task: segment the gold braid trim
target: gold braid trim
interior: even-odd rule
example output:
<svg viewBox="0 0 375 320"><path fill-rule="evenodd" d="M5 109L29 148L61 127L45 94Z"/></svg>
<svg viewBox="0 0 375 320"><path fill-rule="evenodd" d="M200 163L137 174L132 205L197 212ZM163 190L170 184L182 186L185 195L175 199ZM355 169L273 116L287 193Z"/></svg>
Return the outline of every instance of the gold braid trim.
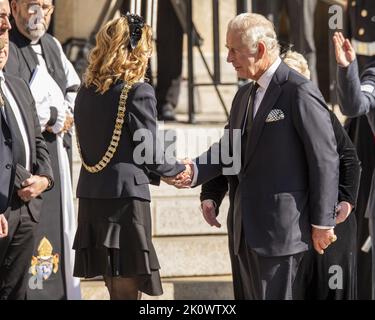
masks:
<svg viewBox="0 0 375 320"><path fill-rule="evenodd" d="M111 160L114 156L117 150L120 140L122 132L123 125L125 121L126 103L130 89L132 88L132 83L128 83L130 84L125 84L121 94L118 108L118 112L116 121L111 141L107 150L105 154L99 162L93 166L89 166L84 160L82 154L81 147L79 141L78 131L76 129L76 135L77 145L79 153L83 166L88 172L93 173L98 173L107 167Z"/></svg>

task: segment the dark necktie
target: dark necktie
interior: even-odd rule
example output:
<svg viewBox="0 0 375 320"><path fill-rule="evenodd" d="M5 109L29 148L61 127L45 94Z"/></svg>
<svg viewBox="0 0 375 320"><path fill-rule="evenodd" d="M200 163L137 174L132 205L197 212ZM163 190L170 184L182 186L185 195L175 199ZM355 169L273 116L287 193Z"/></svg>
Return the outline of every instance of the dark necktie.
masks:
<svg viewBox="0 0 375 320"><path fill-rule="evenodd" d="M0 102L1 106L4 106L5 113L6 117L6 121L8 125L11 134L12 140L12 148L14 163L18 163L25 167L26 163L26 156L25 147L21 132L19 128L18 123L11 107L3 92L1 85L2 80L0 82Z"/></svg>
<svg viewBox="0 0 375 320"><path fill-rule="evenodd" d="M247 142L250 137L251 129L253 124L254 104L257 90L259 87L258 83L255 82L253 86L252 87L250 95L248 102L248 108L247 117L245 121L244 122L244 133L242 137L241 148L241 152L242 164L244 164L244 162L246 151Z"/></svg>

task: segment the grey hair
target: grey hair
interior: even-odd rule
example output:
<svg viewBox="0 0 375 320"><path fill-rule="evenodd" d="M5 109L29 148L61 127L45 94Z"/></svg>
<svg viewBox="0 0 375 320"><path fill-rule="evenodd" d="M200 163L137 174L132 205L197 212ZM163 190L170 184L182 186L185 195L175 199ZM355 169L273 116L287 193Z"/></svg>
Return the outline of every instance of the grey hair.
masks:
<svg viewBox="0 0 375 320"><path fill-rule="evenodd" d="M304 76L309 79L311 79L311 75L307 61L302 54L299 53L294 51L289 50L285 55L283 59L284 63L285 63L290 67L300 73Z"/></svg>
<svg viewBox="0 0 375 320"><path fill-rule="evenodd" d="M237 16L229 22L228 31L240 32L242 39L243 43L247 45L252 54L257 52L259 42L262 41L265 45L269 54L271 59L276 59L280 54L280 48L274 26L272 22L268 20L263 16L259 14L249 13L244 13Z"/></svg>

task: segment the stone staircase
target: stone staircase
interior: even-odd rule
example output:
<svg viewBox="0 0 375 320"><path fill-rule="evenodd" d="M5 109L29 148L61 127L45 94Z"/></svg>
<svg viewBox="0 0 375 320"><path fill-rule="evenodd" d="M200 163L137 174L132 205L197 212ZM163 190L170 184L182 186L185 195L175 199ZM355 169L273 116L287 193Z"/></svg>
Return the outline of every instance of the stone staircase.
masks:
<svg viewBox="0 0 375 320"><path fill-rule="evenodd" d="M180 278L162 278L164 294L159 297L152 297L145 295L142 296L142 300L233 300L232 280L231 276L218 276L214 277L202 277ZM82 281L81 284L82 298L85 300L109 300L109 295L103 281L99 280L91 280L89 281Z"/></svg>

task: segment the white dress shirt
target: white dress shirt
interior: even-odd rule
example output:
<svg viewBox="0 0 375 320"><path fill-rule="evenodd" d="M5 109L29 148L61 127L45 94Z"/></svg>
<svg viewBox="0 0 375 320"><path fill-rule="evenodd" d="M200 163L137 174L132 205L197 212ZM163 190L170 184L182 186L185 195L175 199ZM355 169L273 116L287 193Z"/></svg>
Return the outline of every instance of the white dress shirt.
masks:
<svg viewBox="0 0 375 320"><path fill-rule="evenodd" d="M3 71L0 70L0 82L1 88L5 96L8 101L17 121L19 129L20 130L25 149L26 163L26 169L30 172L31 159L31 155L29 137L28 137L25 124L19 108L11 92L7 87L4 76ZM6 120L6 114L3 106L1 106L1 111Z"/></svg>
<svg viewBox="0 0 375 320"><path fill-rule="evenodd" d="M254 109L253 119L254 119L259 109L261 103L267 90L270 83L276 71L282 62L279 56L276 60L264 73L257 81L257 82L259 86L258 90L257 90L254 102L254 106L253 111Z"/></svg>

